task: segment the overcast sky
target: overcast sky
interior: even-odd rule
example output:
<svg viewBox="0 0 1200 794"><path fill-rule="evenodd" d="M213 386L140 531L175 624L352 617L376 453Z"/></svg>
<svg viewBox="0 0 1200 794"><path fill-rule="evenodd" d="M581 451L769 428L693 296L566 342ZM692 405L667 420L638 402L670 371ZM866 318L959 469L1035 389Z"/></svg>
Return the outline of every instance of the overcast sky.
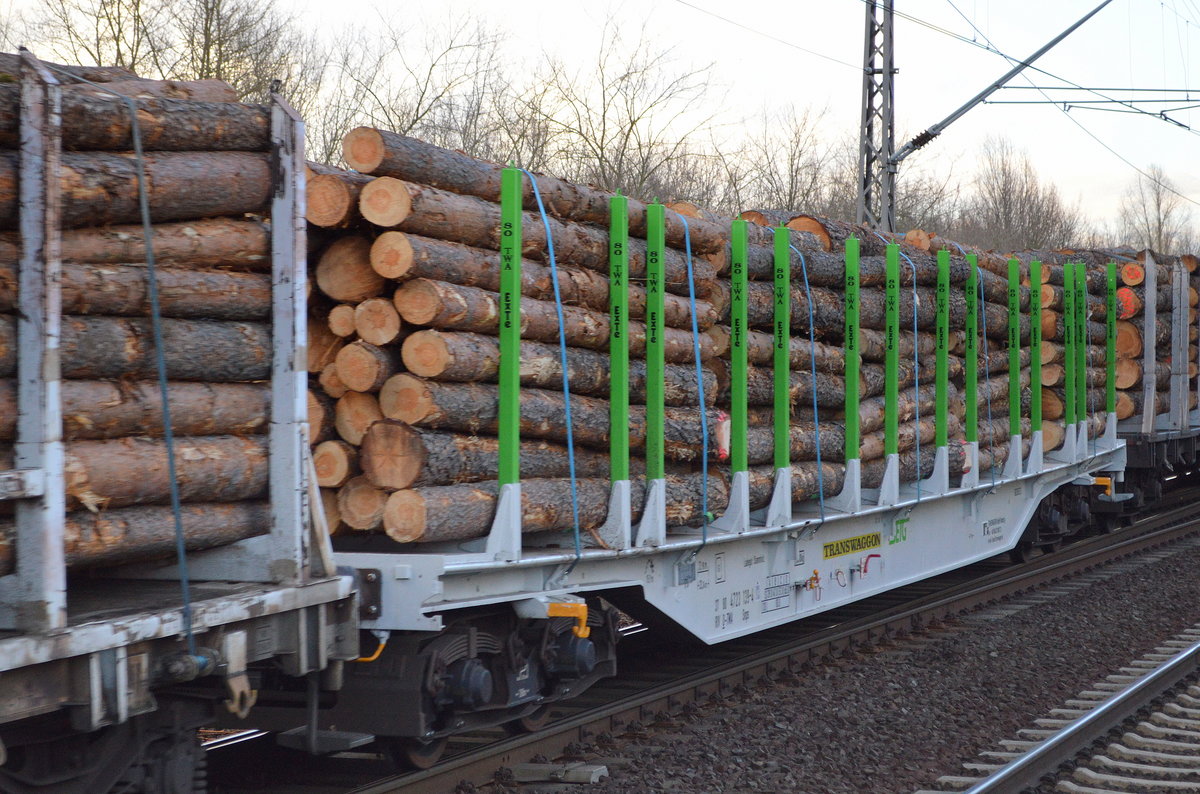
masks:
<svg viewBox="0 0 1200 794"><path fill-rule="evenodd" d="M467 11L507 31L507 56L516 62L547 47L569 64L584 67L595 52L602 21L611 12L635 30L645 23L664 47L673 46L682 63L714 64L714 80L727 89L725 108L729 117L752 116L763 109L791 104L827 109L826 130L834 137L857 133L860 115L864 11L862 0L758 0L750 4L715 0L657 0L581 2L572 0L442 0L433 3L390 0L277 0L317 28L331 33L355 24L369 26L382 14L415 30ZM1137 173L1117 155L1142 168L1158 162L1190 199L1200 201L1200 135L1149 117L1079 109L1066 113L1052 105L989 105L976 108L913 160L952 166L959 177L969 177L980 142L990 134L1003 134L1028 151L1042 175L1053 180L1067 200L1079 200L1091 218L1103 222L1115 216L1120 194ZM1036 65L1086 87L1200 89L1200 63L1193 63L1193 51L1200 46L1200 0L1115 0ZM895 35L898 144L946 115L1006 71L1010 64L999 56L898 16ZM1095 7L1100 0L896 0L897 11L982 42L955 6L1001 51L1022 59ZM993 99L1042 99L1032 90L1001 90ZM1042 86L1060 84L1048 76L1028 71L1029 79ZM1174 115L1182 122L1200 124L1200 114L1185 110ZM14 0L28 10L37 0ZM1130 92L1110 91L1107 95L1128 98ZM1055 98L1098 98L1056 93ZM1189 104L1188 94L1179 94L1179 105ZM1085 125L1097 142L1074 123ZM735 20L750 31L717 17ZM1030 85L1019 76L1013 85Z"/></svg>
<svg viewBox="0 0 1200 794"><path fill-rule="evenodd" d="M860 114L864 7L860 0L765 0L744 4L711 0L653 0L609 4L563 0L452 0L448 3L380 3L376 0L286 0L330 30L352 19L369 20L382 9L419 26L423 17L440 18L447 12L470 10L508 30L511 58L549 46L568 62L580 63L594 51L600 24L610 9L634 27L645 23L685 61L715 64L715 80L730 87L728 110L752 115L762 107L787 104L828 108L828 129L835 134L856 133ZM1149 117L1079 109L1066 114L1053 105L986 105L970 112L920 156L955 163L956 174L968 175L979 144L988 134L1005 134L1028 151L1038 167L1070 199L1079 198L1091 217L1102 221L1114 216L1120 193L1136 173L1100 142L1141 168L1159 162L1189 198L1200 201L1199 135ZM1193 63L1193 49L1200 46L1200 0L1116 0L1036 64L1085 87L1200 89L1200 63ZM999 56L899 17L895 33L897 133L912 135L939 120L1005 72L1009 65ZM1097 5L1098 0L952 0L896 0L897 11L983 42L955 9L956 5L1002 52L1023 59ZM1035 91L1004 90L995 99L1042 99ZM1200 115L1187 110L1174 115L1183 122L1200 124ZM1037 85L1059 84L1045 75L1026 72ZM745 30L713 15L733 19L758 33ZM1086 126L1101 142L1092 139L1071 120ZM837 63L797 49L800 47L845 63ZM1109 92L1109 96L1130 97L1129 92Z"/></svg>

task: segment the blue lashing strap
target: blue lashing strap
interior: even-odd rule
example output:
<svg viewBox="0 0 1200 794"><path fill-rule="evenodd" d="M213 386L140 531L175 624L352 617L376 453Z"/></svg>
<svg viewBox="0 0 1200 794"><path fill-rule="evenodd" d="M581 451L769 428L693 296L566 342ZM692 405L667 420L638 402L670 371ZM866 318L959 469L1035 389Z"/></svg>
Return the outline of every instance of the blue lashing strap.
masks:
<svg viewBox="0 0 1200 794"><path fill-rule="evenodd" d="M702 539L700 547L693 553L693 557L699 554L707 544L709 520L708 499L708 476L709 438L702 363L699 336L692 252L690 238L690 229L687 219L681 214L672 210L683 224L692 337L702 441L702 482L701 489Z"/></svg>
<svg viewBox="0 0 1200 794"><path fill-rule="evenodd" d="M811 293L805 258L802 252L793 245L789 244L789 248L799 256L806 297L809 319L808 327L810 346L810 361L812 380L812 399L814 415L818 492L821 525L825 519L825 498L823 484L823 475L818 398L816 381L814 311L812 306ZM843 449L843 457L848 457L850 451Z"/></svg>
<svg viewBox="0 0 1200 794"><path fill-rule="evenodd" d="M582 557L582 547L580 527L580 516L574 448L572 415L564 315L551 229L541 196L536 177L526 169L521 169L530 180L546 236L547 253L554 293L556 315L559 333L560 363L562 374L562 388L564 399L568 458L573 524L574 559L563 575L571 573Z"/></svg>
<svg viewBox="0 0 1200 794"><path fill-rule="evenodd" d="M165 359L161 310L153 243L153 227L150 214L146 184L145 166L137 105L134 98L122 95L104 86L43 63L44 67L78 82L82 82L116 97L126 105L130 114L131 134L138 188L139 213L142 226L147 271L146 280L155 355L156 374L162 406L161 411L166 452L170 501L174 526L176 561L179 571L182 605L182 618L188 654L199 659L193 626L192 602L185 535L183 531L181 501L175 456L175 442L170 407L167 369Z"/></svg>

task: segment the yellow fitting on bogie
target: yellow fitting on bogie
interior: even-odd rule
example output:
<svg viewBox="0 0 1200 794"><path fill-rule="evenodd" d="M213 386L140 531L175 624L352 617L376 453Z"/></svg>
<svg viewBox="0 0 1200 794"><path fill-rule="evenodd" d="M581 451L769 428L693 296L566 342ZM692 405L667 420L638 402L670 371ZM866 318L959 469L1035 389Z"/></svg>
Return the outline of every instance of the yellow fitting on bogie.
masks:
<svg viewBox="0 0 1200 794"><path fill-rule="evenodd" d="M587 638L590 634L590 627L587 626L588 610L586 603L569 603L553 602L547 605L547 617L570 617L575 618L577 624L571 628L575 636L581 638Z"/></svg>

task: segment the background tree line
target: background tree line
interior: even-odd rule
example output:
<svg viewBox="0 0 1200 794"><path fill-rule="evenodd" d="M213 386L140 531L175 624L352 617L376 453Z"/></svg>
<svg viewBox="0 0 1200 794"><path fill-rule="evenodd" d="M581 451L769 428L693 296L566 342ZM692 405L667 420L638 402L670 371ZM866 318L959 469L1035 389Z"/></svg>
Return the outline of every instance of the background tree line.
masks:
<svg viewBox="0 0 1200 794"><path fill-rule="evenodd" d="M434 27L400 26L382 15L359 30L322 37L272 0L46 0L26 18L0 5L0 36L9 47L26 42L46 57L73 63L126 66L144 77L181 80L213 78L227 81L246 101L262 101L275 78L308 122L310 158L337 164L342 133L359 124L380 126L493 160L507 162L644 199L687 200L731 215L743 209L781 209L852 220L857 192L857 131L830 137L828 115L818 108L766 108L752 119L732 119L723 111L725 92L713 79L712 66L687 65L674 50L657 46L646 31L606 23L600 44L585 67L573 68L547 52L517 71L503 62L496 30L476 17L450 17ZM972 168L907 165L898 180L897 223L899 228L925 228L964 243L1000 250L1088 245L1125 245L1177 252L1194 248L1191 212L1161 167L1153 165L1129 184L1116 222L1105 226L1085 217L1079 205L1038 174L1028 155L1000 136L984 142Z"/></svg>

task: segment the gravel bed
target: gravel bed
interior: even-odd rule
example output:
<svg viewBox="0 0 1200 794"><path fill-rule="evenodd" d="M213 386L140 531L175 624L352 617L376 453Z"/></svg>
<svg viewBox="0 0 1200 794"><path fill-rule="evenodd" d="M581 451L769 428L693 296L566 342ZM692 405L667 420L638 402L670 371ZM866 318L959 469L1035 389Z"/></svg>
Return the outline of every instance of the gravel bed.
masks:
<svg viewBox="0 0 1200 794"><path fill-rule="evenodd" d="M1015 732L1088 685L1200 619L1200 549L1191 549L992 622L968 626L955 623L868 654L856 654L794 677L735 692L729 697L578 750L577 759L609 764L611 778L592 786L526 786L524 792L574 791L589 794L620 792L811 792L815 794L912 791L931 786L940 775L961 773L961 764Z"/></svg>

